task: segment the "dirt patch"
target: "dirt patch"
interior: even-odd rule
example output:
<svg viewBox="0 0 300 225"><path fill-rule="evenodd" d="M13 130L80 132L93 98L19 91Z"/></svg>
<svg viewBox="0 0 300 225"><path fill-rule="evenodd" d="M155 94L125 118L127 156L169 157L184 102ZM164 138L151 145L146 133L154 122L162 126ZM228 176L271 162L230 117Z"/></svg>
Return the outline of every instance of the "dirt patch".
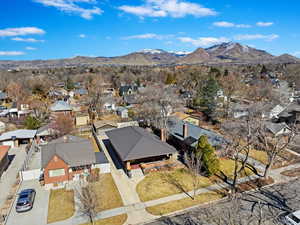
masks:
<svg viewBox="0 0 300 225"><path fill-rule="evenodd" d="M275 169L283 167L297 163L299 163L300 161L300 157L288 151L284 151L280 154L279 154L275 162L272 167L272 169Z"/></svg>
<svg viewBox="0 0 300 225"><path fill-rule="evenodd" d="M258 178L253 180L238 184L237 186L238 192L250 191L251 190L258 188L260 188L267 185L274 183L274 180L270 177L266 179L260 178Z"/></svg>
<svg viewBox="0 0 300 225"><path fill-rule="evenodd" d="M290 177L296 177L300 176L300 168L296 168L296 169L289 170L281 172L282 175Z"/></svg>

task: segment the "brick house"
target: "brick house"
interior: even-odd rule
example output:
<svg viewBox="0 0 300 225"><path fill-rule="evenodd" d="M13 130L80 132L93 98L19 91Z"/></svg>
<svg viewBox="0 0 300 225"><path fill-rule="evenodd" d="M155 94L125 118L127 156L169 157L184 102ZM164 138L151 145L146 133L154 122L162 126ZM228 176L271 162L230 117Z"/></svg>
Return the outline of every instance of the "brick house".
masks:
<svg viewBox="0 0 300 225"><path fill-rule="evenodd" d="M89 139L68 135L52 141L42 148L42 166L44 177L44 182L46 187L61 186L66 184L70 181L77 181L87 176L91 171L91 169L96 168L99 161L103 162L103 159L97 159L100 157L106 159L103 154L95 154L93 146Z"/></svg>
<svg viewBox="0 0 300 225"><path fill-rule="evenodd" d="M73 109L71 105L70 105L65 101L56 101L50 108L51 112L51 116L54 118L63 115L67 115L72 117L73 115Z"/></svg>
<svg viewBox="0 0 300 225"><path fill-rule="evenodd" d="M9 164L8 152L10 148L10 146L6 146L2 145L4 146L0 146L0 177L1 177L3 173L6 169Z"/></svg>

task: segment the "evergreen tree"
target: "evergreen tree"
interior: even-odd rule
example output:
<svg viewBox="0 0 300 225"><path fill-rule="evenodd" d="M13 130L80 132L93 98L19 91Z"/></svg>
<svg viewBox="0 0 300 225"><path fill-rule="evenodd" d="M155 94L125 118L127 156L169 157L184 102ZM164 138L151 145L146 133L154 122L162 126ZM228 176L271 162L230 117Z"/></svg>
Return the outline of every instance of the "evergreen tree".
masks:
<svg viewBox="0 0 300 225"><path fill-rule="evenodd" d="M205 112L207 116L211 117L215 111L217 106L217 101L216 96L219 89L219 85L217 81L211 76L210 76L203 87L199 89L196 97L194 100L194 106L199 107L201 108L203 112Z"/></svg>
<svg viewBox="0 0 300 225"><path fill-rule="evenodd" d="M229 71L226 69L225 68L224 75L224 76L228 76L229 75Z"/></svg>
<svg viewBox="0 0 300 225"><path fill-rule="evenodd" d="M220 168L220 162L216 154L215 153L215 148L210 145L206 136L204 135L202 136L200 136L195 152L196 157L201 156L202 164L208 176L211 176L218 172Z"/></svg>
<svg viewBox="0 0 300 225"><path fill-rule="evenodd" d="M264 66L266 65L263 65L261 70L261 74L266 74L268 71L266 67Z"/></svg>
<svg viewBox="0 0 300 225"><path fill-rule="evenodd" d="M39 128L41 126L41 122L36 118L31 116L29 116L25 119L24 123L26 128L29 129L34 129L34 130Z"/></svg>
<svg viewBox="0 0 300 225"><path fill-rule="evenodd" d="M71 90L74 89L75 86L74 83L72 79L68 77L66 81L66 86L67 90Z"/></svg>

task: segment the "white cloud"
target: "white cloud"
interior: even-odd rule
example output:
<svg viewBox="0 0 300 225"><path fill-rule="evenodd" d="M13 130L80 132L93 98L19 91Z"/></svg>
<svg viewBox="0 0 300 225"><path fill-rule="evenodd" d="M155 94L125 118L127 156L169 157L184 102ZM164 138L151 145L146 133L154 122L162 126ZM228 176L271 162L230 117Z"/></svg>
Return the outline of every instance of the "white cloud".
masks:
<svg viewBox="0 0 300 225"><path fill-rule="evenodd" d="M23 55L26 53L19 51L0 51L0 56L16 56Z"/></svg>
<svg viewBox="0 0 300 225"><path fill-rule="evenodd" d="M34 1L42 4L45 6L49 6L54 7L61 11L69 13L79 14L82 18L87 19L92 19L93 15L99 15L103 13L103 11L99 8L94 6L93 8L84 8L83 6L79 5L80 3L91 4L95 4L98 2L95 0L32 0Z"/></svg>
<svg viewBox="0 0 300 225"><path fill-rule="evenodd" d="M245 34L241 35L236 35L234 38L234 39L239 41L246 40L254 40L261 39L267 41L272 41L280 37L278 36L280 35L274 34L269 35L255 34Z"/></svg>
<svg viewBox="0 0 300 225"><path fill-rule="evenodd" d="M213 25L219 27L229 28L233 27L238 28L249 28L253 26L246 24L237 24L229 22L223 21L219 21L221 22L214 22Z"/></svg>
<svg viewBox="0 0 300 225"><path fill-rule="evenodd" d="M297 51L293 53L291 54L295 56L300 56L300 51Z"/></svg>
<svg viewBox="0 0 300 225"><path fill-rule="evenodd" d="M10 39L15 41L22 42L29 42L33 43L40 42L44 42L44 40L40 40L33 38L26 38L14 37L16 38L12 38Z"/></svg>
<svg viewBox="0 0 300 225"><path fill-rule="evenodd" d="M39 28L35 27L21 27L19 28L11 28L1 29L0 32L0 37L4 37L21 36L29 35L40 34L45 34L45 31Z"/></svg>
<svg viewBox="0 0 300 225"><path fill-rule="evenodd" d="M228 38L224 37L218 37L220 38L212 37L200 37L196 39L195 39L188 37L180 37L177 39L184 43L189 43L197 47L207 47L212 45L219 44L225 42L229 42L230 40Z"/></svg>
<svg viewBox="0 0 300 225"><path fill-rule="evenodd" d="M133 14L142 17L165 17L169 16L175 18L181 18L189 15L197 17L212 16L216 15L217 13L214 9L206 8L199 4L186 1L182 0L144 0L146 4L139 6L134 6L124 5L119 7L119 9L127 13Z"/></svg>
<svg viewBox="0 0 300 225"><path fill-rule="evenodd" d="M38 49L33 47L27 46L29 47L24 48L27 50L31 50L32 51Z"/></svg>
<svg viewBox="0 0 300 225"><path fill-rule="evenodd" d="M134 35L130 36L122 37L123 40L138 39L154 39L161 40L169 38L173 36L174 35L160 35L152 33L145 33L147 34Z"/></svg>
<svg viewBox="0 0 300 225"><path fill-rule="evenodd" d="M85 34L81 34L77 36L80 38L86 38L86 35Z"/></svg>
<svg viewBox="0 0 300 225"><path fill-rule="evenodd" d="M271 26L275 23L271 22L257 22L256 25L260 27L266 27Z"/></svg>

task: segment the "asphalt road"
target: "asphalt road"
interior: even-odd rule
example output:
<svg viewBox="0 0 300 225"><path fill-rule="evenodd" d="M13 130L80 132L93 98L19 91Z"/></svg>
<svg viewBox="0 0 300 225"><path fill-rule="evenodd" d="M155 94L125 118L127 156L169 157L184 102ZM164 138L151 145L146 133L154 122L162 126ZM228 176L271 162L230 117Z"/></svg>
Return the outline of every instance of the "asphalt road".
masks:
<svg viewBox="0 0 300 225"><path fill-rule="evenodd" d="M288 183L273 185L274 186L264 188L260 191L250 192L239 196L238 200L225 200L216 204L212 204L204 207L198 207L184 212L178 215L170 217L165 217L146 225L224 225L276 225L283 224L282 218L290 211L300 210L300 178L295 180Z"/></svg>

